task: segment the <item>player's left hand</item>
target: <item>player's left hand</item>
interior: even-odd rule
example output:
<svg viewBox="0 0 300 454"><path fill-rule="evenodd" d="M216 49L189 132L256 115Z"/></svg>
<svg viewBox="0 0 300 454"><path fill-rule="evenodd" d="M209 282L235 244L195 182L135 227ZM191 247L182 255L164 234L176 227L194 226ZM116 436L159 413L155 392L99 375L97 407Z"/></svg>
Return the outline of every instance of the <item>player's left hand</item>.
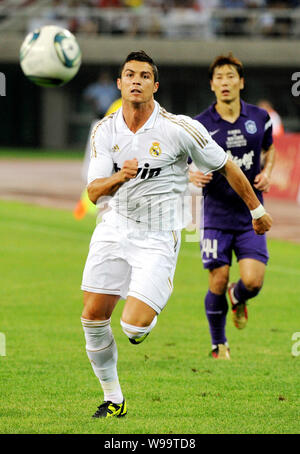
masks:
<svg viewBox="0 0 300 454"><path fill-rule="evenodd" d="M263 171L257 175L256 176L254 180L254 187L259 190L267 193L270 189L270 178L268 174L264 171Z"/></svg>
<svg viewBox="0 0 300 454"><path fill-rule="evenodd" d="M272 225L272 217L267 213L266 213L258 219L253 219L252 222L253 228L256 234L258 235L262 235L270 229Z"/></svg>

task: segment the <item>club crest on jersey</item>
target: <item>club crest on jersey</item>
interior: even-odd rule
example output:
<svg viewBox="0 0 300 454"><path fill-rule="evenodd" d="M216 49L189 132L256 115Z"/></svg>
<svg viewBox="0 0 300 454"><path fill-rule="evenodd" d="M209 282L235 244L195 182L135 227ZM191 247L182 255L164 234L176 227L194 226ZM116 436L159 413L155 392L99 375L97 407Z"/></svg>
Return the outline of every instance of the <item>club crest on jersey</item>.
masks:
<svg viewBox="0 0 300 454"><path fill-rule="evenodd" d="M251 120L249 120L245 122L245 126L246 130L249 134L255 134L257 131L257 127L255 121Z"/></svg>
<svg viewBox="0 0 300 454"><path fill-rule="evenodd" d="M149 151L152 156L156 157L160 155L162 151L161 150L159 142L154 142L153 141L152 146Z"/></svg>

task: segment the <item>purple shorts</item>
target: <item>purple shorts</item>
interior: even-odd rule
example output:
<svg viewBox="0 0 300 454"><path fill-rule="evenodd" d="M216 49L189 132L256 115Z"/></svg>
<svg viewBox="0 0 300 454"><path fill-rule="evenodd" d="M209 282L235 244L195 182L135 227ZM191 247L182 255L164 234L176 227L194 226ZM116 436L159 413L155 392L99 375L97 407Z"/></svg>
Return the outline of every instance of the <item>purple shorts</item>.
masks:
<svg viewBox="0 0 300 454"><path fill-rule="evenodd" d="M238 261L245 258L251 258L267 264L269 257L266 242L266 235L256 235L254 230L244 231L224 231L216 229L202 229L201 234L200 246L203 265L205 269L212 269L227 265L231 266L232 260L232 252L234 252Z"/></svg>

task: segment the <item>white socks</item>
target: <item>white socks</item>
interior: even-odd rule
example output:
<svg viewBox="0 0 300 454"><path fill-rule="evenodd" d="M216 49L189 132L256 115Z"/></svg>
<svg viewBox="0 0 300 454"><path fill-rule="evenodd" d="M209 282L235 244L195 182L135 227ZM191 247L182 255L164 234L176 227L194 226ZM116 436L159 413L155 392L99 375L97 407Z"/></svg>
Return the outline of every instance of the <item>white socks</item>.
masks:
<svg viewBox="0 0 300 454"><path fill-rule="evenodd" d="M86 341L86 349L88 357L92 365L95 374L98 378L104 392L104 400L119 404L123 402L123 396L118 378L117 369L117 361L118 357L116 344L113 335L110 324L110 319L101 321L99 320L89 320L82 318L81 319Z"/></svg>
<svg viewBox="0 0 300 454"><path fill-rule="evenodd" d="M131 339L138 339L140 338L151 331L155 326L157 322L157 316L156 314L150 325L144 327L140 327L134 326L124 322L121 320L120 322L123 330L126 335Z"/></svg>
<svg viewBox="0 0 300 454"><path fill-rule="evenodd" d="M117 369L117 361L118 357L117 348L110 325L110 319L106 320L88 320L82 317L81 319L86 341L86 347L87 355L90 361L95 374L98 378L104 392L104 400L119 404L123 402L123 396L118 378ZM157 320L156 315L150 325L145 327L137 327L126 323L121 320L121 325L124 332L130 339L138 339L151 331L155 327Z"/></svg>

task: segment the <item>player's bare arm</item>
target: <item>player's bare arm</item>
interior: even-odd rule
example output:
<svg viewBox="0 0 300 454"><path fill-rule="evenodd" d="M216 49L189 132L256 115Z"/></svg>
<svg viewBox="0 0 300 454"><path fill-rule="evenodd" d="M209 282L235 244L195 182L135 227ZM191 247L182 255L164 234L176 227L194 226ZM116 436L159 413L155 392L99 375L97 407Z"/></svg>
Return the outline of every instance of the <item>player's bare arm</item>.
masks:
<svg viewBox="0 0 300 454"><path fill-rule="evenodd" d="M275 148L273 144L268 148L270 149L267 150L262 152L263 170L255 177L254 182L254 187L259 190L262 191L267 192L270 190L271 174L274 166L275 160Z"/></svg>
<svg viewBox="0 0 300 454"><path fill-rule="evenodd" d="M260 202L254 192L252 187L250 183L244 174L238 166L232 161L228 159L224 167L219 170L225 177L230 185L235 191L243 200L246 204L250 211L255 210L261 206ZM253 228L256 234L261 235L270 229L272 224L272 220L271 216L264 211L260 217L252 220Z"/></svg>
<svg viewBox="0 0 300 454"><path fill-rule="evenodd" d="M123 164L122 169L111 176L106 178L102 178L96 179L89 184L87 188L89 198L95 205L100 196L110 196L114 194L125 182L131 179L135 178L138 170L138 162L136 158L135 158L131 160L126 160Z"/></svg>
<svg viewBox="0 0 300 454"><path fill-rule="evenodd" d="M199 170L195 171L190 170L189 173L189 181L197 187L202 188L212 180L213 175L212 173L206 174L205 174Z"/></svg>

